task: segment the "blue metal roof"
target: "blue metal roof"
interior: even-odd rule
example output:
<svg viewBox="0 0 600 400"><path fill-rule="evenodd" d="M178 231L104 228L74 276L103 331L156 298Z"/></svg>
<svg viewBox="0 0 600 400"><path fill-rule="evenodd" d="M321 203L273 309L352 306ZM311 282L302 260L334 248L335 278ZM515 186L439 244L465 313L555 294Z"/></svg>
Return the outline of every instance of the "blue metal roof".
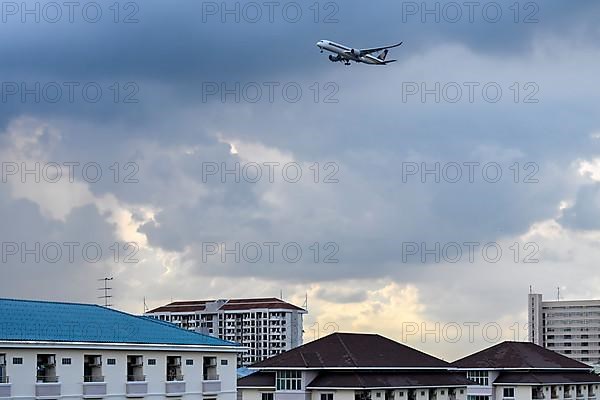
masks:
<svg viewBox="0 0 600 400"><path fill-rule="evenodd" d="M231 346L238 346L238 344L180 328L173 324L146 317L132 315L116 310L90 304L69 303L8 299L0 299L0 340L17 341L83 342L182 345Z"/></svg>

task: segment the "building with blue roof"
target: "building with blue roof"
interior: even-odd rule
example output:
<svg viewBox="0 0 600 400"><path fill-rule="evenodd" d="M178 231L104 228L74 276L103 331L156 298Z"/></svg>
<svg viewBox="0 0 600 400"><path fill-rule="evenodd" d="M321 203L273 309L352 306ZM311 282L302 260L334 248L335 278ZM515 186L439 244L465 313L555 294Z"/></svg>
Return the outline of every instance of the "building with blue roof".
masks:
<svg viewBox="0 0 600 400"><path fill-rule="evenodd" d="M72 398L101 398L124 399L133 397L170 398L217 400L234 400L236 395L236 357L244 349L235 343L177 327L173 324L147 317L131 315L120 311L90 304L4 299L0 299L0 398L47 399Z"/></svg>

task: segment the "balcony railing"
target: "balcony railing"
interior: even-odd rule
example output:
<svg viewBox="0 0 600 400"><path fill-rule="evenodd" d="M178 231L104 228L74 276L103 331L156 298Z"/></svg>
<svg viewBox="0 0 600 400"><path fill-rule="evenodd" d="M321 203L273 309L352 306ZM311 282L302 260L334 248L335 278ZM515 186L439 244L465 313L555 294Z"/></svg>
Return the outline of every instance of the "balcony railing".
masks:
<svg viewBox="0 0 600 400"><path fill-rule="evenodd" d="M100 383L104 382L104 376L84 376L84 382L87 383Z"/></svg>
<svg viewBox="0 0 600 400"><path fill-rule="evenodd" d="M167 376L167 381L170 382L179 382L184 381L184 375L180 374L176 374L178 375L171 375Z"/></svg>
<svg viewBox="0 0 600 400"><path fill-rule="evenodd" d="M83 389L83 393L84 397L91 398L96 398L107 395L107 385L104 381L104 377L92 377L88 377L93 379L87 381L86 382L84 378ZM97 379L102 378L102 381L99 380Z"/></svg>
<svg viewBox="0 0 600 400"><path fill-rule="evenodd" d="M148 393L148 383L144 381L129 381L126 385L126 395L129 397L144 397L142 396Z"/></svg>
<svg viewBox="0 0 600 400"><path fill-rule="evenodd" d="M203 393L207 394L208 393L214 394L215 393L219 393L221 390L221 381L219 380L204 380L202 383L202 389Z"/></svg>
<svg viewBox="0 0 600 400"><path fill-rule="evenodd" d="M56 398L61 396L61 385L59 382L59 377L57 376L52 377L42 376L38 376L36 386L36 397L47 397Z"/></svg>
<svg viewBox="0 0 600 400"><path fill-rule="evenodd" d="M165 385L165 391L167 395L180 395L186 392L186 383L183 381L167 381Z"/></svg>
<svg viewBox="0 0 600 400"><path fill-rule="evenodd" d="M57 376L47 376L43 375L41 376L37 376L37 383L58 383L59 381L59 377Z"/></svg>
<svg viewBox="0 0 600 400"><path fill-rule="evenodd" d="M206 374L203 376L203 380L206 381L219 381L220 379L219 375L217 374Z"/></svg>
<svg viewBox="0 0 600 400"><path fill-rule="evenodd" d="M146 376L144 375L128 375L127 377L127 381L130 382L145 382L146 378Z"/></svg>
<svg viewBox="0 0 600 400"><path fill-rule="evenodd" d="M11 393L11 388L10 381L8 376L0 376L0 398L10 398L12 394Z"/></svg>

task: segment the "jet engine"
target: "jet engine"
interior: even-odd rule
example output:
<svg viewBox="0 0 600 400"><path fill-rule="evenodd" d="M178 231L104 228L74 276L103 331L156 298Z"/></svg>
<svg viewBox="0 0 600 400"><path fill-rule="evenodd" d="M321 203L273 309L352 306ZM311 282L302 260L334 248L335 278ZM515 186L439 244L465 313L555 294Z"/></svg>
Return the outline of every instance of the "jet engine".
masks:
<svg viewBox="0 0 600 400"><path fill-rule="evenodd" d="M341 61L342 59L342 57L338 55L337 56L329 55L329 57L330 61L335 62Z"/></svg>

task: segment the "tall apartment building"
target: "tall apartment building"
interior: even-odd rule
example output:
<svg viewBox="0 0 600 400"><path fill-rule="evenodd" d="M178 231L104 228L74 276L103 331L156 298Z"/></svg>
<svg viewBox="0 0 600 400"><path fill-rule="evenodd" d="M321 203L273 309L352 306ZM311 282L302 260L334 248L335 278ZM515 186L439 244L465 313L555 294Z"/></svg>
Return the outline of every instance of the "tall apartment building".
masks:
<svg viewBox="0 0 600 400"><path fill-rule="evenodd" d="M299 346L303 344L303 316L307 311L302 308L276 298L255 298L253 299L244 299L185 301L174 302L147 312L146 316L173 323L184 328L213 336L225 340L239 343L248 348L247 352L238 356L238 366L243 367L258 362Z"/></svg>
<svg viewBox="0 0 600 400"><path fill-rule="evenodd" d="M600 300L589 300L567 301L560 300L550 301L544 301L541 294L531 293L528 297L528 319L529 341L581 362L592 365L600 364Z"/></svg>

